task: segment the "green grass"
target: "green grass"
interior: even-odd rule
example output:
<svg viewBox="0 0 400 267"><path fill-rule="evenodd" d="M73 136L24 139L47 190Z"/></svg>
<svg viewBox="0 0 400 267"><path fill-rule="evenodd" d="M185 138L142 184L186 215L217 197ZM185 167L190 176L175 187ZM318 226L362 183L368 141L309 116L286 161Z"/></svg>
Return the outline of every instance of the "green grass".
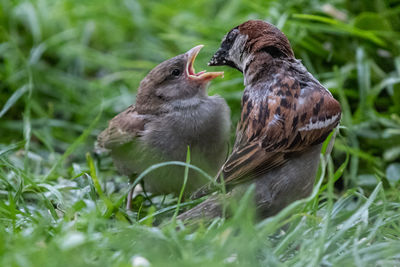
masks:
<svg viewBox="0 0 400 267"><path fill-rule="evenodd" d="M154 266L281 266L400 266L400 4L395 0L352 1L348 0L316 1L292 0L288 1L238 0L161 1L129 0L121 1L79 0L0 0L0 266L131 266L134 255L144 257ZM174 219L178 198L137 196L133 202L133 211L127 213L122 204L127 191L127 178L118 176L109 159L96 160L91 154L95 137L106 125L107 121L134 101L136 89L140 81L153 66L168 58L184 52L198 44L205 45L196 62L197 69L202 69L217 48L222 37L228 30L246 20L255 18L266 19L281 28L291 41L296 55L317 78L340 100L343 110L342 126L332 154L321 166L313 195L307 199L294 203L276 216L260 222L254 221L249 192L237 206L233 218L178 231ZM216 80L211 84L210 94L221 94L230 104L234 126L239 118L241 93L243 89L241 73L221 67L225 72L225 78ZM199 202L183 202L178 208L186 208Z"/></svg>

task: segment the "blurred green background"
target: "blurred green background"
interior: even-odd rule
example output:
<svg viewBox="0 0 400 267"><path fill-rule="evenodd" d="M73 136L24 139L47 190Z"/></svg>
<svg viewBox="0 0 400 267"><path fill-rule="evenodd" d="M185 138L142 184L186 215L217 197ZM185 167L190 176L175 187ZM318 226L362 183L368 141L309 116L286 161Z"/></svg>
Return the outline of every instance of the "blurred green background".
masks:
<svg viewBox="0 0 400 267"><path fill-rule="evenodd" d="M149 0L30 0L0 0L0 224L4 225L0 231L0 257L4 266L29 266L73 262L77 265L96 265L101 261L104 265L129 266L133 245L122 243L121 231L128 231L135 239L144 234L142 251L147 251L155 264L162 262L161 256L154 256L152 244L166 242L164 264L232 264L246 265L296 263L321 265L342 264L365 264L385 259L384 264L398 262L399 256L395 251L400 233L399 217L400 159L400 0L353 1L349 0L290 0L286 1L238 0L159 1ZM136 90L140 81L152 67L199 44L205 45L196 61L196 69L225 70L225 78L213 80L208 93L222 95L231 106L233 126L239 118L243 80L240 72L225 67L213 68L205 66L227 31L248 19L264 19L276 25L289 37L297 58L301 59L310 72L326 86L340 102L343 110L342 125L323 185L332 180L331 191L320 191L321 199L309 202L305 211L317 217L310 222L302 212L292 215L305 227L278 237L279 243L260 241L246 249L239 246L251 234L245 233L233 238L229 247L224 242L208 245L209 235L203 233L192 240L183 234L171 234L163 238L150 231L147 236L136 228L135 219L138 213L150 214L170 204L149 203L143 197L137 200L138 209L134 215L116 211L122 194L119 189L126 186L126 178L118 176L111 166L99 171L97 163L90 169L92 158L84 155L92 151L95 138L113 116L134 102ZM297 245L308 249L297 249L293 238L306 231L331 238L317 231L336 228L358 212L367 228L352 228L357 220L342 235L345 251L364 237L365 253L337 257L340 253L326 245L324 250L316 243ZM317 223L327 212L328 199L335 203L338 220L323 227ZM375 188L377 206L367 214L361 209ZM109 242L99 249L94 232L108 237ZM231 225L222 224L211 236L224 235ZM266 252L261 256L254 252L264 245ZM27 247L26 237L38 247ZM230 263L225 261L232 253L236 255ZM255 228L246 224L252 235ZM374 248L367 251L366 242ZM72 251L65 243L72 242ZM316 249L317 255L307 253ZM331 239L332 245L339 239ZM244 260L251 254L251 260ZM75 253L81 257L71 257Z"/></svg>

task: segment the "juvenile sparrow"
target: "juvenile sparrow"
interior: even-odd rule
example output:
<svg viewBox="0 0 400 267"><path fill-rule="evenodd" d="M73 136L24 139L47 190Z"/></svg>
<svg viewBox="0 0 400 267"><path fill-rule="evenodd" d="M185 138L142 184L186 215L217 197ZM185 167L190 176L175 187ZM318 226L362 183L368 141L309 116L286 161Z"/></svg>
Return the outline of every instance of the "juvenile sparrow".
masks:
<svg viewBox="0 0 400 267"><path fill-rule="evenodd" d="M241 195L251 184L255 184L255 200L257 214L262 217L272 216L294 201L308 196L312 190L318 166L322 143L339 123L341 116L340 104L332 97L331 93L314 78L294 55L287 37L276 27L266 22L258 20L250 20L232 29L224 38L220 47L209 63L209 66L228 65L243 73L245 89L243 94L241 118L237 126L235 143L232 152L218 174L217 179L222 175L229 197ZM221 206L217 203L219 198L215 196L179 216L182 219L220 216ZM212 185L206 185L194 194L195 199L216 189Z"/></svg>
<svg viewBox="0 0 400 267"><path fill-rule="evenodd" d="M97 138L97 148L110 150L113 161L118 171L122 174L131 177L142 172L150 166L154 164L166 161L186 161L187 147L190 146L191 164L195 165L214 176L223 163L226 157L230 125L230 111L224 99L218 96L208 96L207 87L210 81L218 76L222 76L224 72L209 72L203 71L196 73L193 66L196 56L204 45L199 45L185 53L163 62L150 71L146 77L141 81L136 98L136 104L129 107L111 120L107 128ZM184 166L169 165L155 170L145 177L145 189L158 194L179 193L182 187L184 174ZM196 172L190 171L185 193L190 194L208 181ZM127 205L129 209L131 198L128 196Z"/></svg>

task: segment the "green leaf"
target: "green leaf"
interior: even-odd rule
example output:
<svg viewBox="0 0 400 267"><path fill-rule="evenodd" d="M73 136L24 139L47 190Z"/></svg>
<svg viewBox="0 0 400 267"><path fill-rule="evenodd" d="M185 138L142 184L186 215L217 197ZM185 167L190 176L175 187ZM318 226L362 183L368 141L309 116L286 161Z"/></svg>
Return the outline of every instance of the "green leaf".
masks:
<svg viewBox="0 0 400 267"><path fill-rule="evenodd" d="M29 86L28 85L24 85L15 91L7 101L0 112L0 118L17 102L19 98L29 90Z"/></svg>
<svg viewBox="0 0 400 267"><path fill-rule="evenodd" d="M320 27L319 29L322 31L330 31L340 33L347 34L359 37L364 39L369 40L380 46L386 46L385 42L371 31L364 30L331 18L316 15L304 14L293 14L293 18L310 21L323 23ZM330 25L328 27L324 27L324 24ZM314 28L318 29L318 27Z"/></svg>
<svg viewBox="0 0 400 267"><path fill-rule="evenodd" d="M363 30L376 31L388 31L392 30L390 23L382 16L380 14L369 12L363 12L354 19L354 26L358 28Z"/></svg>
<svg viewBox="0 0 400 267"><path fill-rule="evenodd" d="M94 128L95 128L100 118L101 118L101 111L91 123L88 128L84 130L84 131L68 148L56 163L54 164L45 177L44 180L53 179L56 177L53 177L55 171L56 171L57 167L61 165L68 157L70 155L83 143L92 132Z"/></svg>

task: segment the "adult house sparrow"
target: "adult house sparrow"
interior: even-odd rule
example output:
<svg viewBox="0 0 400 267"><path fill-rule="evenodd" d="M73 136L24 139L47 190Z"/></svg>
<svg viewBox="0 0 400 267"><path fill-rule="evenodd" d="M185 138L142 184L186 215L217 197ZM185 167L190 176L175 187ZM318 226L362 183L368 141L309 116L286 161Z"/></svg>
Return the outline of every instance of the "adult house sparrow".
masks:
<svg viewBox="0 0 400 267"><path fill-rule="evenodd" d="M97 137L97 148L110 150L114 164L119 172L132 178L154 164L166 161L186 161L187 147L190 146L191 164L195 165L214 176L226 158L230 124L230 111L224 99L218 96L207 96L207 86L212 79L223 75L223 72L209 72L203 71L196 73L193 66L195 59L203 45L198 45L184 54L174 57L156 66L141 82L137 93L136 104L129 107L111 120L107 128ZM145 186L146 190L159 194L179 193L182 187L184 174L184 166L169 165L158 169L148 174L145 178ZM203 185L208 181L196 172L190 171L185 193L189 194ZM129 210L132 191L128 196L127 206Z"/></svg>
<svg viewBox="0 0 400 267"><path fill-rule="evenodd" d="M312 190L318 166L322 143L339 123L341 116L340 104L332 97L331 93L314 78L294 55L287 37L276 27L266 22L258 20L250 20L234 28L225 36L220 47L209 63L210 66L228 65L243 72L245 89L243 94L241 118L237 126L235 143L232 152L222 167L216 179L222 175L229 197L242 195L250 184L255 184L255 200L257 214L261 217L272 216L294 201L308 196ZM214 196L192 209L182 214L179 218L183 220L201 217L215 217L221 215L220 196ZM194 194L194 199L215 190L212 185L207 185Z"/></svg>

